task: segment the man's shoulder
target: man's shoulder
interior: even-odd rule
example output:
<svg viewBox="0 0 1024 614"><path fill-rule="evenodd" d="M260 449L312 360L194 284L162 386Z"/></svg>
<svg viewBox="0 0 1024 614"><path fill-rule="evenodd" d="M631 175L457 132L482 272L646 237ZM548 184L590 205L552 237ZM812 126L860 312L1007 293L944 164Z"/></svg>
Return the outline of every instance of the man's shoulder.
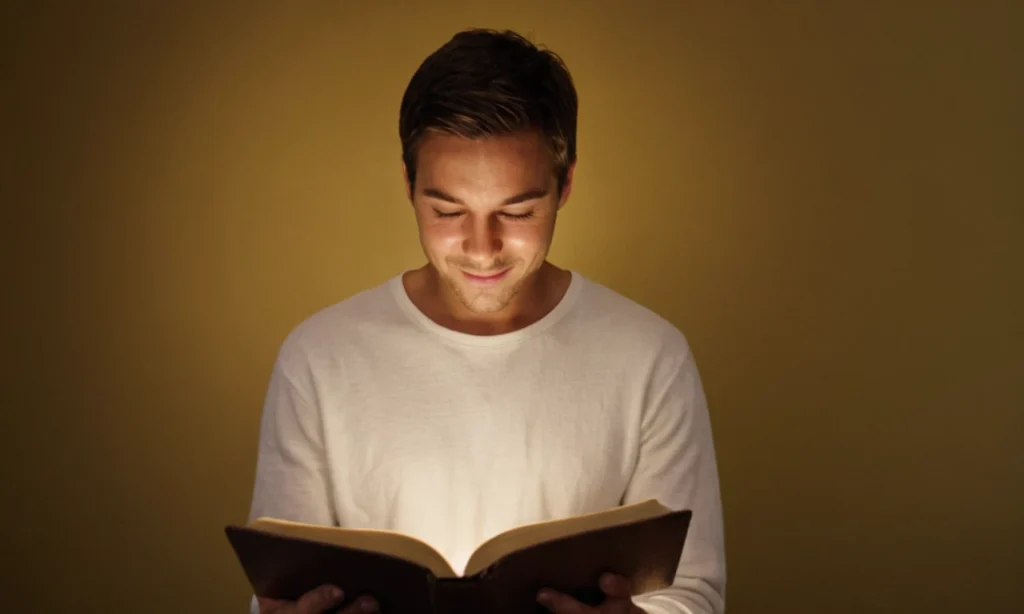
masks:
<svg viewBox="0 0 1024 614"><path fill-rule="evenodd" d="M643 348L658 352L688 353L690 348L682 329L660 313L636 299L599 282L588 279L582 313L584 326L593 331L596 337L624 346Z"/></svg>
<svg viewBox="0 0 1024 614"><path fill-rule="evenodd" d="M392 285L394 278L388 279L321 308L304 318L288 332L281 344L280 357L284 360L299 356L307 356L332 352L356 340L360 334L369 334L396 313Z"/></svg>

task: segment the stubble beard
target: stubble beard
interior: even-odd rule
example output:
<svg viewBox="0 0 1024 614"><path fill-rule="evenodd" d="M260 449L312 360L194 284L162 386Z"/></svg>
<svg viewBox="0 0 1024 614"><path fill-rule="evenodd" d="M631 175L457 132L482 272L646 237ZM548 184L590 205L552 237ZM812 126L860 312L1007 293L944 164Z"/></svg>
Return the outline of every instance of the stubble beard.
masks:
<svg viewBox="0 0 1024 614"><path fill-rule="evenodd" d="M508 306L520 292L523 286L523 279L509 280L503 280L494 286L477 288L470 285L468 281L453 279L452 275L441 275L444 283L459 303L472 313L479 314L491 314L499 312ZM457 271L454 275L461 275L461 269L453 265L451 270ZM503 270L504 267L499 268L495 270Z"/></svg>

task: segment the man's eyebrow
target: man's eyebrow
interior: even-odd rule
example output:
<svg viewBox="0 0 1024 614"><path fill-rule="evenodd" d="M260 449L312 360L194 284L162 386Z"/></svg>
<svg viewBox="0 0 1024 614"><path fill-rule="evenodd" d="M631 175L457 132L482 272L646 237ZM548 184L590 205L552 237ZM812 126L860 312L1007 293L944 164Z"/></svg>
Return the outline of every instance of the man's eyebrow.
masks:
<svg viewBox="0 0 1024 614"><path fill-rule="evenodd" d="M534 188L506 199L502 202L502 206L512 205L535 199L542 198L548 195L549 190L541 188ZM459 205L465 205L462 201L450 195L439 189L431 187L423 188L423 193L424 196L440 200Z"/></svg>
<svg viewBox="0 0 1024 614"><path fill-rule="evenodd" d="M460 205L465 204L458 199L438 189L429 187L423 189L423 195L432 198Z"/></svg>
<svg viewBox="0 0 1024 614"><path fill-rule="evenodd" d="M505 200L502 205L511 205L520 203L531 200L542 198L548 195L548 190L541 188L535 188L522 193Z"/></svg>

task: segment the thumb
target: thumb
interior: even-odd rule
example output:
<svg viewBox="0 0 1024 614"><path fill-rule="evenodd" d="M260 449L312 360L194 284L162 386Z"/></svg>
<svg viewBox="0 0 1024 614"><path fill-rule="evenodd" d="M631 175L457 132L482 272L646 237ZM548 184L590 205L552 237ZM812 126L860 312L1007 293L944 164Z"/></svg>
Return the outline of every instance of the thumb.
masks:
<svg viewBox="0 0 1024 614"><path fill-rule="evenodd" d="M324 585L312 590L301 597L295 604L295 614L320 614L329 608L341 603L343 596L343 592L337 587L328 585Z"/></svg>
<svg viewBox="0 0 1024 614"><path fill-rule="evenodd" d="M631 589L630 582L623 576L610 573L604 573L600 579L600 588L605 595L611 598L621 598L631 596Z"/></svg>

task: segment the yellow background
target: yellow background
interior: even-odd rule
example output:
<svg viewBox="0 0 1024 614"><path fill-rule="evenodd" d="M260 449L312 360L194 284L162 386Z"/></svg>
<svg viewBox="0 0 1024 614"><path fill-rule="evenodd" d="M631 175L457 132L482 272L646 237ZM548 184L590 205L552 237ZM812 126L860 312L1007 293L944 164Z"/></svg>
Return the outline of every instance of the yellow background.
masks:
<svg viewBox="0 0 1024 614"><path fill-rule="evenodd" d="M616 2L433 2L200 3L65 3L65 8L6 9L4 114L5 312L4 484L2 598L18 612L243 612L249 592L221 529L247 515L261 402L274 353L287 331L310 313L421 262L413 218L402 193L396 118L400 95L419 62L458 29L474 25L514 28L564 55L581 93L577 187L556 232L553 259L639 300L677 323L693 344L713 411L726 513L730 613L1018 612L1024 596L1024 467L1022 175L1022 12L1020 3Z"/></svg>

